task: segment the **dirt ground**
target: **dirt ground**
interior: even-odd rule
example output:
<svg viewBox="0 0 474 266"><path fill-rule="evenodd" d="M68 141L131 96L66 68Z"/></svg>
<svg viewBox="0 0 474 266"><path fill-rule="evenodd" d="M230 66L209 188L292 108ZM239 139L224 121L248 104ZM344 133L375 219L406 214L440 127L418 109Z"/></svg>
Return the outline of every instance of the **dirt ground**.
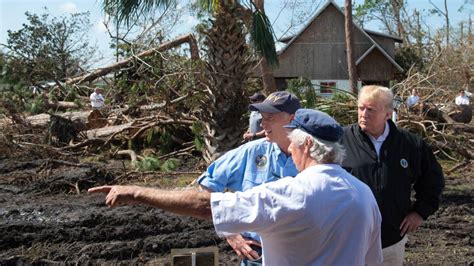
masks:
<svg viewBox="0 0 474 266"><path fill-rule="evenodd" d="M170 249L175 248L191 248L213 246L219 247L219 260L221 265L237 265L238 261L227 244L216 235L210 222L168 214L156 209L140 206L126 206L110 209L105 206L101 195L89 195L85 193L86 189L95 185L110 183L136 183L154 186L163 186L162 177L143 179L124 179L121 171L104 165L90 164L77 164L56 160L35 158L25 156L0 156L0 261L0 265L45 264L65 263L119 265L139 264L170 265ZM415 234L409 237L406 262L413 265L428 264L461 265L474 265L474 173L469 165L458 173L446 177L447 185L440 210L423 225ZM170 180L167 185L177 183Z"/></svg>

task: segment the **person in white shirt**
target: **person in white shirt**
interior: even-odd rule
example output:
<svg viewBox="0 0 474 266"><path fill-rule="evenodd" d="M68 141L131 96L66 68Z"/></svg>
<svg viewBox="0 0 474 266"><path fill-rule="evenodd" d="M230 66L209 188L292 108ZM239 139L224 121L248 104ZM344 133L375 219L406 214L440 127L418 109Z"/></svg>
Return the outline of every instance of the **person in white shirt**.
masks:
<svg viewBox="0 0 474 266"><path fill-rule="evenodd" d="M91 105L94 110L98 110L102 108L104 105L105 99L103 95L102 94L103 92L101 88L96 88L92 94L90 96Z"/></svg>
<svg viewBox="0 0 474 266"><path fill-rule="evenodd" d="M420 99L420 98L416 89L414 89L413 88L412 93L407 99L406 104L408 108L409 108L417 104Z"/></svg>
<svg viewBox="0 0 474 266"><path fill-rule="evenodd" d="M285 127L292 129L289 138L291 142L289 149L294 162L300 173L294 178L284 178L252 188L243 192L212 192L195 190L177 191L169 191L133 186L103 186L89 189L89 193L106 193L106 203L110 208L122 204L143 203L179 214L212 220L217 233L222 237L247 231L257 232L261 236L263 253L263 265L363 265L382 262L381 234L381 216L375 199L369 187L347 172L340 165L344 156L344 148L339 142L344 132L335 120L325 113L310 109L299 109L291 123Z"/></svg>
<svg viewBox="0 0 474 266"><path fill-rule="evenodd" d="M459 94L455 99L455 104L458 105L469 105L470 103L469 97L466 94L464 90L460 90L459 93Z"/></svg>

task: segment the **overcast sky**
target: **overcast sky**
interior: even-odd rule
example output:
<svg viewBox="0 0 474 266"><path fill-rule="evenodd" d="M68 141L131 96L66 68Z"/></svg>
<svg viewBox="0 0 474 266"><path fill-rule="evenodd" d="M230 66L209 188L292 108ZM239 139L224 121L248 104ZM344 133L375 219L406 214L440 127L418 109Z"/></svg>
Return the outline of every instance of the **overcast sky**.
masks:
<svg viewBox="0 0 474 266"><path fill-rule="evenodd" d="M7 30L19 30L26 21L25 12L29 11L30 13L41 14L45 12L43 7L47 7L49 13L53 16L58 16L70 13L83 12L90 11L90 21L94 25L90 33L91 43L98 46L105 58L100 64L105 65L114 61L113 52L108 48L110 40L103 23L104 17L101 5L103 1L93 0L45 0L41 1L35 0L0 0L0 43L6 43L7 35ZM277 37L281 37L288 24L288 20L291 15L286 9L280 12L283 5L292 0L265 0L265 6L267 14L274 25L275 32ZM464 0L448 0L448 8L452 25L468 18L471 11L467 10L460 12L458 10L464 2ZM174 36L189 32L194 25L199 22L194 17L187 15L182 17L182 23ZM419 10L432 8L428 0L408 0L410 8L416 8ZM442 27L444 21L438 17L433 17L429 22L431 27L436 28ZM366 28L380 31L379 25L372 25L365 25ZM441 8L443 7L443 0L431 0ZM344 4L344 0L336 0L335 2L341 6ZM313 2L323 2L320 0L307 0L308 3ZM359 3L364 0L356 0Z"/></svg>

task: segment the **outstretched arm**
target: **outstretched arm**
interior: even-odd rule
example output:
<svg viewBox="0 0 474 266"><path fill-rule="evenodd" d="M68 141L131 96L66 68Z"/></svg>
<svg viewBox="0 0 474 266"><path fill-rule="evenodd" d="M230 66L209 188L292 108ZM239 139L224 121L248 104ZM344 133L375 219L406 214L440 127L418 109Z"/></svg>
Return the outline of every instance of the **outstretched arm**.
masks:
<svg viewBox="0 0 474 266"><path fill-rule="evenodd" d="M165 210L174 213L181 215L190 216L203 219L211 220L210 193L207 191L189 190L177 191L172 191L150 188L134 186L102 186L88 189L88 193L102 193L107 194L106 199L106 203L109 207L113 207L125 204L131 204L138 203L145 204Z"/></svg>

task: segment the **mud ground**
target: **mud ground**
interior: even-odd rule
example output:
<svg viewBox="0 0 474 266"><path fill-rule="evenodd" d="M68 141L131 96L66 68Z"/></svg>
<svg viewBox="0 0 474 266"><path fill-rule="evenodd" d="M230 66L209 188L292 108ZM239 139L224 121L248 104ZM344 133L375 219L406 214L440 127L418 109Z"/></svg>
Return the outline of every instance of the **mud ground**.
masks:
<svg viewBox="0 0 474 266"><path fill-rule="evenodd" d="M215 246L219 248L220 265L238 265L238 260L227 244L216 235L210 222L168 214L156 209L142 206L125 206L111 209L104 206L103 195L88 195L85 191L92 186L110 183L136 183L154 186L159 184L149 179L123 179L123 171L102 165L69 163L63 161L25 157L0 158L0 265L13 265L34 264L38 265L62 263L79 264L125 265L136 264L170 265L170 249L175 248L190 248ZM472 168L468 165L460 174L448 176L446 180L447 186L440 210L432 217L414 234L409 237L406 262L410 265L431 264L458 265L474 265L474 180Z"/></svg>

